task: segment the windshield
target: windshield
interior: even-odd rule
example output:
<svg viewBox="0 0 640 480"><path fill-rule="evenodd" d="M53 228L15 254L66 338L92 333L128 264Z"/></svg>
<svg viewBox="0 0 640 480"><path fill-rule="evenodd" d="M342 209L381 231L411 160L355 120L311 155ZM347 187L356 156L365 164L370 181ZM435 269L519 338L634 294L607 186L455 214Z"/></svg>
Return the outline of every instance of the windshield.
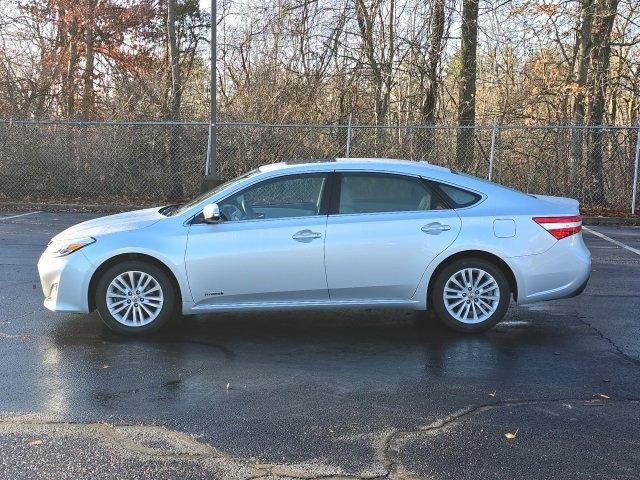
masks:
<svg viewBox="0 0 640 480"><path fill-rule="evenodd" d="M176 215L180 215L207 198L217 193L259 173L259 169L255 169L247 173L235 178L215 187L212 189L196 197L187 203L177 206L177 208L163 211L162 213L168 216Z"/></svg>

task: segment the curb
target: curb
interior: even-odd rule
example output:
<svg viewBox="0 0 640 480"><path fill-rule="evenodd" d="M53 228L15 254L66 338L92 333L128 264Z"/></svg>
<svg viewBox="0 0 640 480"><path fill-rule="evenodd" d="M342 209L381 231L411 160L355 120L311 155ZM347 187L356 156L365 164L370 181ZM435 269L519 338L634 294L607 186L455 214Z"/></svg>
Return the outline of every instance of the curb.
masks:
<svg viewBox="0 0 640 480"><path fill-rule="evenodd" d="M0 211L33 211L35 210L45 212L67 212L80 213L84 212L97 213L116 213L145 208L152 206L143 204L133 205L113 205L85 204L57 203L22 203L0 202Z"/></svg>
<svg viewBox="0 0 640 480"><path fill-rule="evenodd" d="M640 226L640 216L626 217L615 217L593 216L583 216L582 218L583 224L590 225L603 225L618 226L616 225L625 226Z"/></svg>

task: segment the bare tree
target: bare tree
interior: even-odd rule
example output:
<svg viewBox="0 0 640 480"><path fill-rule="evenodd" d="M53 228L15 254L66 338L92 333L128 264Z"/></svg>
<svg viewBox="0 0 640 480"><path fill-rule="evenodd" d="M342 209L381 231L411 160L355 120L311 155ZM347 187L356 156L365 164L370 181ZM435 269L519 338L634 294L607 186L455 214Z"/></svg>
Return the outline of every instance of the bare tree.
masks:
<svg viewBox="0 0 640 480"><path fill-rule="evenodd" d="M84 28L84 52L85 62L83 76L83 88L81 109L82 109L82 118L87 119L91 117L95 102L94 81L95 57L94 52L94 37L95 33L94 18L97 0L87 0L87 10Z"/></svg>
<svg viewBox="0 0 640 480"><path fill-rule="evenodd" d="M166 23L167 41L170 69L171 86L169 92L168 113L171 119L179 120L183 86L180 61L180 54L177 36L176 35L176 0L167 0L167 18Z"/></svg>
<svg viewBox="0 0 640 480"><path fill-rule="evenodd" d="M374 119L376 123L382 123L387 120L391 92L393 81L393 63L396 45L395 20L395 0L389 0L389 7L386 20L389 24L385 24L385 16L382 11L382 0L373 0L370 5L365 4L365 0L355 0L355 12L362 44L362 49L372 76L374 105Z"/></svg>
<svg viewBox="0 0 640 480"><path fill-rule="evenodd" d="M611 34L618 7L619 0L598 0L597 16L594 20L592 37L593 47L590 53L591 71L589 82L590 95L592 99L590 117L589 121L593 125L603 125L606 106L606 93L609 81L609 71L611 51ZM603 160L604 136L602 129L598 128L590 131L591 135L589 161L590 182L588 186L591 198L601 204L606 202L604 194Z"/></svg>
<svg viewBox="0 0 640 480"><path fill-rule="evenodd" d="M585 101L587 85L587 79L592 43L592 33L594 8L596 0L581 0L580 5L580 24L577 33L575 45L576 57L574 63L574 74L572 90L573 94L572 115L572 123L575 125L584 125L585 121ZM572 131L572 161L570 169L570 180L571 188L575 189L577 169L582 161L583 144L584 140L583 129L577 128Z"/></svg>
<svg viewBox="0 0 640 480"><path fill-rule="evenodd" d="M479 0L463 0L461 31L461 60L458 105L458 126L473 126L475 122L476 100L476 56L478 40L478 22ZM463 129L458 132L456 153L458 166L464 169L472 162L474 145L474 129Z"/></svg>
<svg viewBox="0 0 640 480"><path fill-rule="evenodd" d="M457 138L456 153L460 167L469 168L474 151L473 124L489 123L496 117L512 123L593 123L602 111L602 122L636 123L640 108L640 86L638 60L640 53L640 4L635 0L617 0L617 14L602 23L605 0L486 2L479 6L479 0L258 0L219 0L218 17L220 118L269 122L345 122L350 113L358 123L457 123L468 128ZM202 15L197 0L6 0L9 8L0 8L0 114L4 117L159 118L205 119L207 112L207 49L199 43L209 28L209 19ZM587 165L588 138L577 132L570 146L575 169ZM449 27L457 27L460 16L461 44L457 52L447 39ZM609 45L596 46L607 23L612 26ZM174 16L173 33L167 20L169 2ZM606 83L600 73L608 58Z"/></svg>
<svg viewBox="0 0 640 480"><path fill-rule="evenodd" d="M433 0L433 6L431 16L431 24L427 58L427 70L426 75L427 85L422 108L422 119L424 124L434 124L436 117L436 106L438 94L438 84L439 86L438 72L443 46L443 38L445 26L445 0Z"/></svg>

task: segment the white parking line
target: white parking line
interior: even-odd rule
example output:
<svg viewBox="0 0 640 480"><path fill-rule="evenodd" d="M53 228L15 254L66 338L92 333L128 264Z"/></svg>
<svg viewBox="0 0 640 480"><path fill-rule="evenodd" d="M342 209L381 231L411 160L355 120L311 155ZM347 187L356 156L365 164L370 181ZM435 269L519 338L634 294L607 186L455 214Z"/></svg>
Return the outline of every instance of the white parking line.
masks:
<svg viewBox="0 0 640 480"><path fill-rule="evenodd" d="M583 229L592 234L625 249L634 253L640 256L640 250L636 249L616 240L605 235L599 232L593 230L587 227L583 226Z"/></svg>
<svg viewBox="0 0 640 480"><path fill-rule="evenodd" d="M35 212L30 212L22 214L15 215L6 217L0 217L0 221L5 220L21 217L36 214L41 212L39 211L33 211Z"/></svg>

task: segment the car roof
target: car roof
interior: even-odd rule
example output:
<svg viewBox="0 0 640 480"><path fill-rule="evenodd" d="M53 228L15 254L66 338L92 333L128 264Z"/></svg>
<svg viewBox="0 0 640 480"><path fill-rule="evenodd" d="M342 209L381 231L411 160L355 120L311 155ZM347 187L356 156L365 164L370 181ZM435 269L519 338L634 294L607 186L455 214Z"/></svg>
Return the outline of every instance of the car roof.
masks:
<svg viewBox="0 0 640 480"><path fill-rule="evenodd" d="M385 171L389 172L427 174L427 172L450 173L450 169L430 164L424 161L418 161L384 158L334 158L332 159L324 159L297 161L288 161L261 166L258 170L265 173L283 170L291 171L326 170L356 170Z"/></svg>

